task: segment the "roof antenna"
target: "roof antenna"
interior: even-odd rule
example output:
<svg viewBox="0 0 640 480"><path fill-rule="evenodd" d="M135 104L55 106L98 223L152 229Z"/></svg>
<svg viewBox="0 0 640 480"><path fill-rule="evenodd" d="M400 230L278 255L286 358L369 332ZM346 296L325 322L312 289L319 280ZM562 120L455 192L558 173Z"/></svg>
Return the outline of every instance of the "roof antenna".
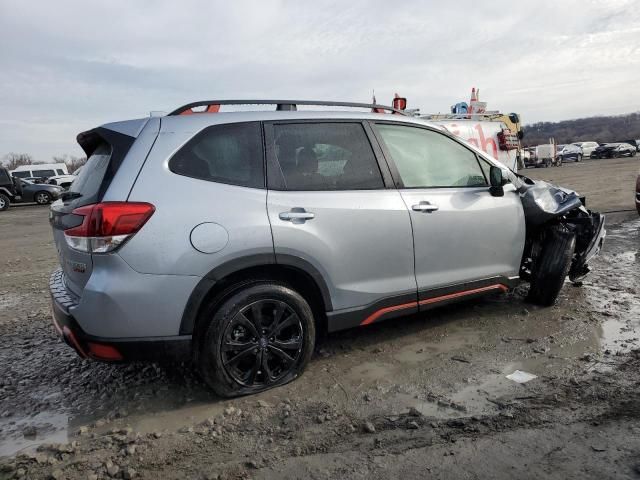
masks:
<svg viewBox="0 0 640 480"><path fill-rule="evenodd" d="M377 103L375 95L375 91L376 90L372 89L372 103L374 107L372 107L371 112L374 113L385 113L384 109L375 108L375 105L377 105Z"/></svg>

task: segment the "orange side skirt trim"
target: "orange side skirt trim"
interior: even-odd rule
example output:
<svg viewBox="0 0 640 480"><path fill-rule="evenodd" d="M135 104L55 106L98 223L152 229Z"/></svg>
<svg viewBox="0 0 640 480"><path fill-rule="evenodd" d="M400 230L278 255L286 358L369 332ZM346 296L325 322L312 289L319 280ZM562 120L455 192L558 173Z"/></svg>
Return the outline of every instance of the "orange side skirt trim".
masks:
<svg viewBox="0 0 640 480"><path fill-rule="evenodd" d="M419 306L417 302L411 302L409 303L387 307L381 309L368 316L360 325L367 325L373 322L383 315L390 312Z"/></svg>
<svg viewBox="0 0 640 480"><path fill-rule="evenodd" d="M419 305L424 305L436 303L447 300L461 297L474 294L494 290L501 290L505 293L509 288L501 284L497 284L493 285L453 293L445 295L419 301Z"/></svg>
<svg viewBox="0 0 640 480"><path fill-rule="evenodd" d="M416 302L411 302L395 306L385 307L373 313L360 323L361 326L368 325L374 322L382 316L390 312L416 307L419 305L425 305L432 304L469 295L495 290L500 290L504 292L508 290L508 286L501 284L496 284L487 286L453 293L427 299Z"/></svg>

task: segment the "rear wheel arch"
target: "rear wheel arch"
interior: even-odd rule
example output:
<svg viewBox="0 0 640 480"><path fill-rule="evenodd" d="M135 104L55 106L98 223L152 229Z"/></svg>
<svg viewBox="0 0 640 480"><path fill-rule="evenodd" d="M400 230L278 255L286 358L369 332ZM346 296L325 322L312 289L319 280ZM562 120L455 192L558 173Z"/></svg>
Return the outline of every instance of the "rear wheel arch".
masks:
<svg viewBox="0 0 640 480"><path fill-rule="evenodd" d="M316 331L326 332L326 312L332 310L331 299L327 285L322 276L310 263L298 257L283 255L278 257L278 264L274 262L273 255L265 254L236 259L216 267L204 277L193 290L188 300L183 313L180 326L180 335L193 335L195 342L200 332L203 312L214 305L219 304L239 290L257 282L272 281L286 284L303 296L311 306L316 320Z"/></svg>

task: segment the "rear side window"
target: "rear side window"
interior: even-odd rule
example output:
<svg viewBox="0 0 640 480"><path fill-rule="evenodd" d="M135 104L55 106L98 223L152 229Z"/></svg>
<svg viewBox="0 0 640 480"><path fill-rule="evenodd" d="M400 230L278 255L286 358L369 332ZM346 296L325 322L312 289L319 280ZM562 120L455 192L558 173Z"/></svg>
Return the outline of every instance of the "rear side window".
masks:
<svg viewBox="0 0 640 480"><path fill-rule="evenodd" d="M33 170L33 175L31 176L38 177L46 177L55 176L55 171L51 169L52 170L49 169L45 170Z"/></svg>
<svg viewBox="0 0 640 480"><path fill-rule="evenodd" d="M198 134L173 156L169 163L170 170L177 174L208 181L257 188L264 188L264 176L262 138L260 124L256 122L246 123L228 124L209 127Z"/></svg>
<svg viewBox="0 0 640 480"><path fill-rule="evenodd" d="M285 190L298 191L383 189L383 180L372 148L362 125L358 123L301 123L299 124L274 124L275 155L284 179Z"/></svg>

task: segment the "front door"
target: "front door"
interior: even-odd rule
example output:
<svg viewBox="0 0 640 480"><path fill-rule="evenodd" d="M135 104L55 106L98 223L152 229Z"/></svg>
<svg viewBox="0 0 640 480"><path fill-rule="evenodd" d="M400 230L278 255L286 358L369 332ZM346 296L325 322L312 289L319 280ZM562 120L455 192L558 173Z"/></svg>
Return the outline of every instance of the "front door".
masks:
<svg viewBox="0 0 640 480"><path fill-rule="evenodd" d="M387 166L379 163L363 123L355 121L343 122L335 121L291 122L270 122L265 127L268 156L268 190L267 207L273 235L276 262L291 263L292 259L299 259L317 270L327 284L332 302L328 328L335 330L358 325L368 318L375 319L391 311L390 306L414 303L401 313L416 309L416 289L413 260L413 240L409 214L400 193L391 185L386 185L381 169ZM387 168L386 175L391 180Z"/></svg>
<svg viewBox="0 0 640 480"><path fill-rule="evenodd" d="M415 248L415 270L421 308L437 301L490 290L504 290L510 279L518 276L525 238L524 215L519 197L512 185L505 185L503 197L494 196L489 192L488 173L491 164L454 138L432 129L399 124L376 123L375 129L387 156L402 197L411 215Z"/></svg>

